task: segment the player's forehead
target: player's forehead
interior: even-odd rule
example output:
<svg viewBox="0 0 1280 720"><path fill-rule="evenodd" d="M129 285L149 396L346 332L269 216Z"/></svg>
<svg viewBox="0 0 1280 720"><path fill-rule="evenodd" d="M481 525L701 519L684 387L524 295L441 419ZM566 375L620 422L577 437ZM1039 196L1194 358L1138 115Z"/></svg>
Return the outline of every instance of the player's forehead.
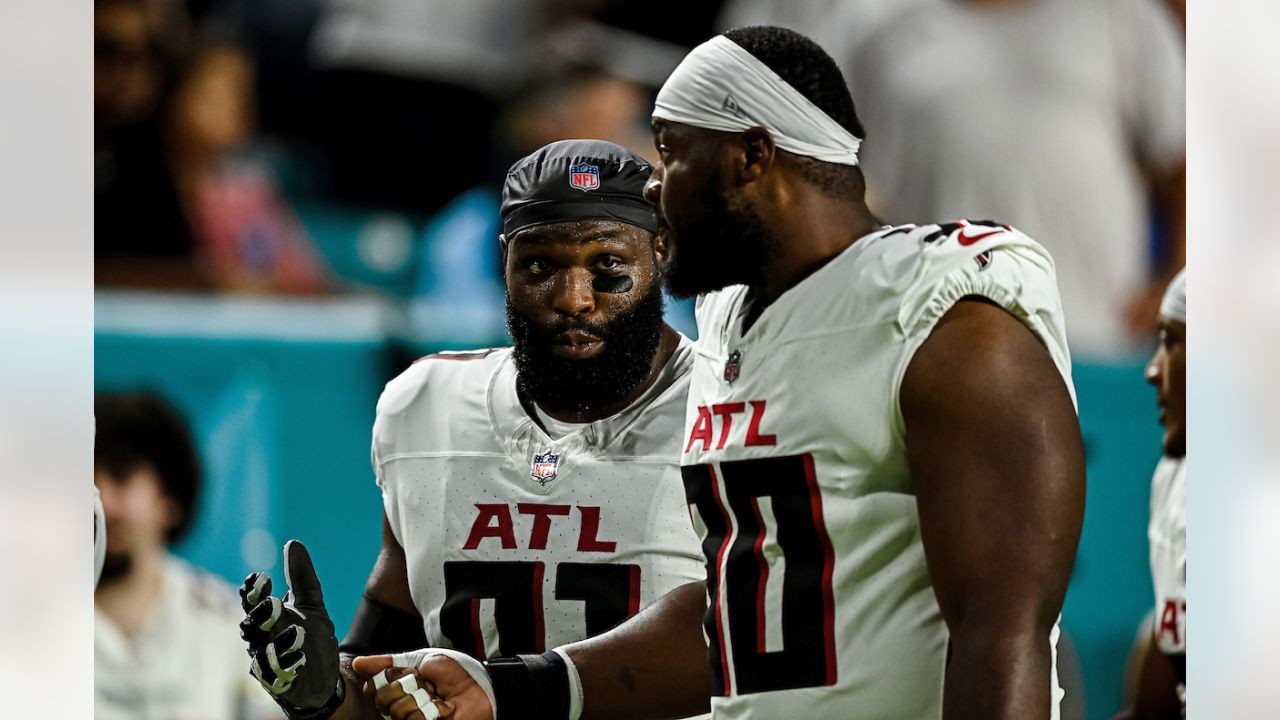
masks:
<svg viewBox="0 0 1280 720"><path fill-rule="evenodd" d="M635 249L645 245L651 240L651 233L628 223L609 220L579 220L537 226L520 230L509 240L511 249L515 252L554 248L574 249L587 246L604 245L624 250Z"/></svg>

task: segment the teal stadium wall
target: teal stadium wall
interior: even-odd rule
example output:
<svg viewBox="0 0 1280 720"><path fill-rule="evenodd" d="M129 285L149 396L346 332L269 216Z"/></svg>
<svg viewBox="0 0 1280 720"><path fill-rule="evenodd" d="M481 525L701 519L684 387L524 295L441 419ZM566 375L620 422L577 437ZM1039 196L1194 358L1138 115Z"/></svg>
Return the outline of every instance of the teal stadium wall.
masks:
<svg viewBox="0 0 1280 720"><path fill-rule="evenodd" d="M369 464L369 443L375 403L382 386L411 356L394 352L381 323L384 308L374 301L323 305L204 299L173 300L105 293L98 296L95 342L95 382L98 390L150 388L167 395L191 420L205 466L205 485L193 534L176 548L177 553L237 584L252 570L269 569L281 588L280 547L287 538L302 538L311 549L339 635L346 632L378 548L381 501ZM1084 534L1062 621L1080 656L1090 720L1107 719L1119 704L1123 668L1134 630L1152 602L1145 538L1150 474L1158 455L1159 434L1152 391L1143 383L1141 361L1113 366L1077 365L1075 376L1088 458L1089 486ZM679 308L679 326L689 328L688 307Z"/></svg>

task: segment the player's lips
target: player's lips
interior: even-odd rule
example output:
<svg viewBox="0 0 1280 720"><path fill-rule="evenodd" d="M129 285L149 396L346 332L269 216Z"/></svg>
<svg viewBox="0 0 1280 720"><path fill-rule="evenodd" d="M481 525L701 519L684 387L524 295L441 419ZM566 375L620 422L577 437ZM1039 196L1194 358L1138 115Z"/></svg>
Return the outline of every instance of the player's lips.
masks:
<svg viewBox="0 0 1280 720"><path fill-rule="evenodd" d="M577 360L588 359L596 356L603 350L605 341L597 336L581 330L570 330L557 335L551 349L552 353L563 358Z"/></svg>

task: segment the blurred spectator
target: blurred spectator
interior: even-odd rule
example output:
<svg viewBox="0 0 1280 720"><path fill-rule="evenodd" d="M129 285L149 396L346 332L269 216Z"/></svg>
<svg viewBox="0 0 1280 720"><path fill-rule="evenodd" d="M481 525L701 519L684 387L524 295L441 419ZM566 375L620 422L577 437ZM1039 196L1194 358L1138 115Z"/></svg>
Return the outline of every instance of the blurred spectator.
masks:
<svg viewBox="0 0 1280 720"><path fill-rule="evenodd" d="M497 0L328 0L322 3L308 50L318 72L311 97L302 98L311 114L299 131L323 153L332 195L340 201L429 213L486 177L495 121L504 96L520 85L527 62L525 47L537 39L540 2Z"/></svg>
<svg viewBox="0 0 1280 720"><path fill-rule="evenodd" d="M167 8L169 4L145 0L96 0L94 17L95 37L95 257L98 282L150 285L171 283L194 284L202 283L192 260L192 240L185 221L164 144L163 113L178 68L177 48L182 45L180 22Z"/></svg>
<svg viewBox="0 0 1280 720"><path fill-rule="evenodd" d="M1072 351L1082 358L1103 359L1130 355L1151 339L1162 289L1185 260L1185 137L1184 58L1181 38L1167 7L1156 0L924 0L892 14L841 60L869 138L864 156L870 199L886 220L987 218L1015 224L1047 247L1055 259ZM1161 242L1151 242L1153 216Z"/></svg>
<svg viewBox="0 0 1280 720"><path fill-rule="evenodd" d="M188 64L176 89L169 114L170 156L180 196L202 262L217 288L238 291L303 293L320 291L327 285L325 267L300 222L277 187L271 166L253 153L256 112L252 62L235 46L223 44L199 50Z"/></svg>
<svg viewBox="0 0 1280 720"><path fill-rule="evenodd" d="M165 401L149 393L97 395L96 404L95 478L106 516L107 555L95 598L94 654L95 716L99 720L175 720L197 716L214 720L279 717L276 706L247 672L248 661L236 629L241 615L233 588L171 555L166 548L185 534L195 521L200 473L196 451L184 421Z"/></svg>

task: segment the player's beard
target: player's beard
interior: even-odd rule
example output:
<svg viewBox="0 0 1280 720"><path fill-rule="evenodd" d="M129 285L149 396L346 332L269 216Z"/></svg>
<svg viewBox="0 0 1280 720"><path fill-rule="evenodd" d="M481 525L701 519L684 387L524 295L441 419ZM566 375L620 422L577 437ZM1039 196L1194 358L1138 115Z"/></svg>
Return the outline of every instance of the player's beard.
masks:
<svg viewBox="0 0 1280 720"><path fill-rule="evenodd" d="M513 340L518 388L523 395L545 409L586 413L620 402L648 377L662 333L664 302L661 285L655 282L648 292L630 308L605 323L586 323L564 319L550 326L543 326L524 316L507 300L508 327ZM604 349L595 357L583 360L573 360L554 355L551 351L557 336L570 329L584 330L604 340Z"/></svg>
<svg viewBox="0 0 1280 720"><path fill-rule="evenodd" d="M773 246L769 241L765 224L753 208L738 197L730 195L718 167L706 183L704 196L688 204L702 211L688 217L681 228L667 227L667 236L674 253L664 268L664 282L669 293L678 298L687 298L737 284L758 285L763 277L763 271Z"/></svg>

